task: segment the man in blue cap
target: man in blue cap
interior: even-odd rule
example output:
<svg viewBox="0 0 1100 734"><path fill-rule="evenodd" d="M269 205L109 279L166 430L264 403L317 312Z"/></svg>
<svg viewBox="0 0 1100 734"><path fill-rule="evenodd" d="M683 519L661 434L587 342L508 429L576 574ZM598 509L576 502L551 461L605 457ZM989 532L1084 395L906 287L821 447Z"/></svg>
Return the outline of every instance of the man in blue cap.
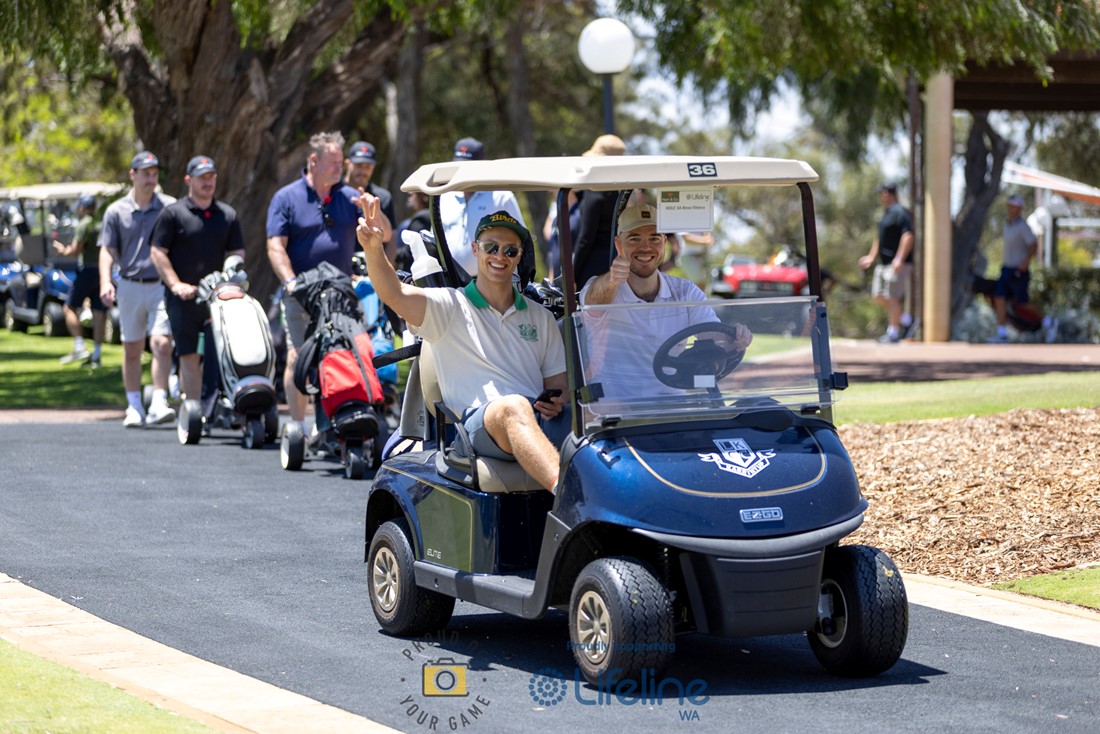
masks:
<svg viewBox="0 0 1100 734"><path fill-rule="evenodd" d="M1029 263L1038 251L1038 240L1021 214L1026 201L1019 195L1012 195L1007 199L1006 206L1007 217L1003 233L1003 262L999 277L994 290L994 307L998 324L997 335L991 339L989 343L1009 343L1007 327L1007 300L1010 298L1017 303L1023 304L1029 302Z"/></svg>
<svg viewBox="0 0 1100 734"><path fill-rule="evenodd" d="M149 239L155 222L161 213L174 199L156 191L159 180L159 160L153 153L146 151L133 156L129 174L134 186L129 194L109 205L104 215L100 237L100 298L108 309L117 301L119 309L119 323L124 352L122 374L128 405L123 423L126 428L170 422L176 418L175 411L167 405L167 391L172 358L171 327L164 304L164 290L151 256ZM142 363L147 335L152 355L152 371L153 395L148 417L144 409L141 386ZM117 263L119 283L112 282L112 269Z"/></svg>
<svg viewBox="0 0 1100 734"><path fill-rule="evenodd" d="M386 216L392 228L396 221L391 192L371 180L377 164L376 146L366 141L357 141L348 149L345 161L346 168L345 179L347 183L357 190L361 188L379 199L382 213ZM396 239L392 237L386 243L387 254L393 262L396 252Z"/></svg>

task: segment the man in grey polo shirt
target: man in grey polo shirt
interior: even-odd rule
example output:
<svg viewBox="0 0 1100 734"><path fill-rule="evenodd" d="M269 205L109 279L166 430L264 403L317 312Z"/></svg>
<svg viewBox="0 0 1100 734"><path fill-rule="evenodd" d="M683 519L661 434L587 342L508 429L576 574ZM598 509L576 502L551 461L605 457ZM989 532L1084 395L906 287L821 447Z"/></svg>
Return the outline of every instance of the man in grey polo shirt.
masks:
<svg viewBox="0 0 1100 734"><path fill-rule="evenodd" d="M164 289L150 255L150 237L154 223L166 205L175 199L156 192L160 161L151 152L143 152L133 157L129 173L134 186L127 195L111 204L105 212L100 237L100 296L106 308L118 302L120 328L124 351L122 374L128 404L123 424L126 428L175 421L175 411L167 405L167 390L172 354L171 330L164 303ZM143 405L141 385L141 360L147 334L152 352L153 399L147 416ZM112 268L117 265L119 279L117 285L112 281Z"/></svg>
<svg viewBox="0 0 1100 734"><path fill-rule="evenodd" d="M477 264L476 279L462 289L418 287L401 283L384 251L384 215L379 212L379 199L363 192L361 199L364 213L356 234L366 254L368 270L380 299L398 313L432 347L437 365L449 366L438 370L440 392L448 407L463 414L463 422L478 455L515 461L541 486L554 493L559 477L559 447L570 429L560 393L567 387L562 337L553 315L539 304L525 297L513 287L512 275L525 249L533 246L529 232L515 217L503 210L482 217L467 248ZM540 399L545 389L556 389L558 394Z"/></svg>
<svg viewBox="0 0 1100 734"><path fill-rule="evenodd" d="M991 339L989 343L1009 343L1007 327L1007 299L1011 298L1017 303L1024 304L1029 302L1029 263L1038 251L1038 240L1021 214L1025 201L1020 195L1011 195L1006 202L1007 217L1003 235L1003 262L999 278L994 289L994 305L998 326L997 335Z"/></svg>

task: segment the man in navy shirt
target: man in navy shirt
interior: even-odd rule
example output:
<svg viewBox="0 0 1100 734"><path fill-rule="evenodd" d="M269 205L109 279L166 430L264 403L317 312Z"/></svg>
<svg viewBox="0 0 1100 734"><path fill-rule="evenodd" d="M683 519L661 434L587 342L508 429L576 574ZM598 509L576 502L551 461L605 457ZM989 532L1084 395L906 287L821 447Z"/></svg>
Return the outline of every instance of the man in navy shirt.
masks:
<svg viewBox="0 0 1100 734"><path fill-rule="evenodd" d="M245 250L242 232L235 210L230 206L214 198L217 176L214 161L206 156L195 156L188 164L185 179L189 195L165 208L157 220L151 237L152 257L165 288L165 303L172 329L180 364L182 390L188 399L199 399L202 395L203 374L200 356L197 351L199 334L206 330L206 345L212 344L213 339L208 326L210 312L208 304L196 302L197 284L209 273L221 270L227 257L234 255L244 258Z"/></svg>
<svg viewBox="0 0 1100 734"><path fill-rule="evenodd" d="M359 218L358 191L341 180L344 161L344 136L338 132L326 132L311 136L306 166L300 178L278 190L270 202L267 220L267 251L273 270L285 286L288 297L292 293L297 275L328 261L347 275L351 273L352 257L357 246L356 233ZM287 327L287 364L283 382L291 417L304 425L308 399L294 387L293 374L299 348L304 341L311 317L295 299L287 297L282 302L283 314ZM384 225L384 238L389 241L391 234L388 221Z"/></svg>

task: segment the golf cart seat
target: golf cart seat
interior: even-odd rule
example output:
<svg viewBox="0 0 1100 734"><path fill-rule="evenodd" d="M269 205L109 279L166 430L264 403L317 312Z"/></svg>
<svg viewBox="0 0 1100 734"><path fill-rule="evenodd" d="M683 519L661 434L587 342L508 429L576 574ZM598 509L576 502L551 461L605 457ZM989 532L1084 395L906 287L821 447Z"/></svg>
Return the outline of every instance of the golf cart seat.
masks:
<svg viewBox="0 0 1100 734"><path fill-rule="evenodd" d="M436 462L440 473L483 492L496 493L537 491L544 489L529 476L517 462L479 456L473 451L459 417L443 403L436 370L436 365L430 345L425 340L422 344L419 360L419 372L424 405L435 420L438 451ZM456 434L455 443L465 446L463 451L458 451L454 445L446 445L447 423L454 425Z"/></svg>

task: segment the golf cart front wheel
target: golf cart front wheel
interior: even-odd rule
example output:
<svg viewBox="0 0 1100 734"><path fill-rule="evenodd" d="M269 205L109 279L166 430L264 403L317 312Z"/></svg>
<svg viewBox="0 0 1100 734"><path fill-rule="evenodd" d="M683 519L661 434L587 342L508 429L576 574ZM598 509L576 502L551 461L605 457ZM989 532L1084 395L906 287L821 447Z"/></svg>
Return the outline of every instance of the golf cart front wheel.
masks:
<svg viewBox="0 0 1100 734"><path fill-rule="evenodd" d="M396 518L382 524L374 534L368 554L369 592L372 608L379 623L385 632L395 635L411 636L433 632L446 626L451 617L455 602L454 598L416 586L412 564L414 559L408 526L404 518Z"/></svg>
<svg viewBox="0 0 1100 734"><path fill-rule="evenodd" d="M643 670L650 669L651 674L657 674L667 665L674 647L673 607L668 590L645 565L633 558L612 557L594 560L583 569L574 583L569 612L569 627L574 656L579 669L589 683L597 685L614 673L621 680L638 679Z"/></svg>
<svg viewBox="0 0 1100 734"><path fill-rule="evenodd" d="M50 301L43 307L42 317L43 335L48 338L68 336L69 334L65 320L64 310L61 304L54 301Z"/></svg>
<svg viewBox="0 0 1100 734"><path fill-rule="evenodd" d="M196 400L184 400L179 409L177 431L179 442L184 445L191 445L198 444L201 438L203 426L203 412L201 403Z"/></svg>
<svg viewBox="0 0 1100 734"><path fill-rule="evenodd" d="M305 455L306 438L300 424L292 419L284 425L280 440L280 462L283 470L294 471L301 469Z"/></svg>
<svg viewBox="0 0 1100 734"><path fill-rule="evenodd" d="M819 604L819 617L814 629L807 633L809 644L816 658L830 673L847 677L867 677L876 675L892 667L902 654L908 634L908 603L900 572L885 552L868 546L852 545L827 549L824 563Z"/></svg>

